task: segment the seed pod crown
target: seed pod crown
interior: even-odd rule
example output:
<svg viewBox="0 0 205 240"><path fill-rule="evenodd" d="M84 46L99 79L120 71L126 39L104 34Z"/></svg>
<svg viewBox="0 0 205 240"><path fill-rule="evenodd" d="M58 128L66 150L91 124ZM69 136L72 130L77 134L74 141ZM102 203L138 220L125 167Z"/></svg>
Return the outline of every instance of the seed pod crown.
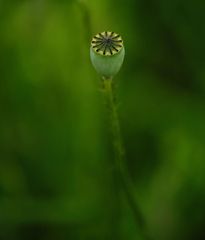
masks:
<svg viewBox="0 0 205 240"><path fill-rule="evenodd" d="M99 33L93 37L91 44L91 45L95 52L100 54L101 55L111 56L118 53L122 48L123 46L123 41L120 35L116 33L107 31L101 33Z"/></svg>

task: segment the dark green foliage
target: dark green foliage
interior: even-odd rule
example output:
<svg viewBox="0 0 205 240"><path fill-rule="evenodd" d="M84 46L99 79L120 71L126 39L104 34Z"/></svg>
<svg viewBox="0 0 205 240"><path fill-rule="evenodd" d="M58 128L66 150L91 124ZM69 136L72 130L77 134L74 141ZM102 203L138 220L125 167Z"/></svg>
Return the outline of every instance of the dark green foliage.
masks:
<svg viewBox="0 0 205 240"><path fill-rule="evenodd" d="M126 52L126 58L120 73L116 76L119 106L119 112L125 146L127 151L127 163L136 191L136 197L148 227L147 231L153 240L204 240L205 216L205 146L205 27L205 3L199 0L191 1L178 0L171 1L137 0L81 1L59 1L33 0L27 1L1 0L0 5L0 240L25 240L29 239L48 240L102 240L128 240L142 239L135 227L134 219L123 194L113 177L113 154L103 99L99 90L100 81L92 67L89 58L89 48L92 35L105 30L118 32L123 36Z"/></svg>

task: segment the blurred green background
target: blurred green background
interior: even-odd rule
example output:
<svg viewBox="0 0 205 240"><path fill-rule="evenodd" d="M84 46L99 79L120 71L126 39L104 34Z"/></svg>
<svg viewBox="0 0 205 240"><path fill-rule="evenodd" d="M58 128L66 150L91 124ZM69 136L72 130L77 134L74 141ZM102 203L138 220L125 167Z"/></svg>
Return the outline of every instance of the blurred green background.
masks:
<svg viewBox="0 0 205 240"><path fill-rule="evenodd" d="M200 0L191 1L179 0L97 0L82 1L72 0L0 0L0 240L69 240L110 240L114 239L125 240L143 239L136 229L132 213L122 191L117 191L113 178L113 155L105 108L99 85L100 80L90 63L89 54L90 40L93 34L107 30L115 31L121 34L125 42L126 56L123 67L115 80L118 81L118 90L119 112L123 136L127 154L127 164L135 187L137 200L147 224L147 231L152 238L158 240L205 240L205 68L205 3Z"/></svg>

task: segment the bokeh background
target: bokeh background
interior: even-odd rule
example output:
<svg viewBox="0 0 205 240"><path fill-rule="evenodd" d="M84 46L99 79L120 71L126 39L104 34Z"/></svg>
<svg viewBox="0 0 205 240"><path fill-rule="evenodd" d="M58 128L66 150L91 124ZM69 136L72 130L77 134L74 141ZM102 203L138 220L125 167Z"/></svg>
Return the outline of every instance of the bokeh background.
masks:
<svg viewBox="0 0 205 240"><path fill-rule="evenodd" d="M68 0L0 0L0 240L7 240L113 240L133 240L137 239L145 240L136 229L132 212L127 204L123 191L117 191L113 178L113 155L105 108L100 89L100 79L90 64L89 55L90 40L93 34L106 30L119 32L125 40L126 56L123 67L117 77L119 110L122 132L127 154L127 163L135 188L136 199L147 225L147 232L152 239L161 240L205 240L205 72L205 3L200 0L191 1L179 0L166 1L162 0L93 0L86 1Z"/></svg>

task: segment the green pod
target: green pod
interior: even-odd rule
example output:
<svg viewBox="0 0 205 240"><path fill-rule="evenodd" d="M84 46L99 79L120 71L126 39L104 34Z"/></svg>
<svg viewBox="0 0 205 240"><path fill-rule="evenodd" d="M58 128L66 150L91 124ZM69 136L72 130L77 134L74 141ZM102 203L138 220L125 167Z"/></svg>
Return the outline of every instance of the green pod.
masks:
<svg viewBox="0 0 205 240"><path fill-rule="evenodd" d="M91 42L90 53L91 61L96 71L104 78L111 78L115 75L117 74L121 67L124 59L125 51L123 44L123 41L120 35L113 32L109 32L107 31L98 34L94 36Z"/></svg>

